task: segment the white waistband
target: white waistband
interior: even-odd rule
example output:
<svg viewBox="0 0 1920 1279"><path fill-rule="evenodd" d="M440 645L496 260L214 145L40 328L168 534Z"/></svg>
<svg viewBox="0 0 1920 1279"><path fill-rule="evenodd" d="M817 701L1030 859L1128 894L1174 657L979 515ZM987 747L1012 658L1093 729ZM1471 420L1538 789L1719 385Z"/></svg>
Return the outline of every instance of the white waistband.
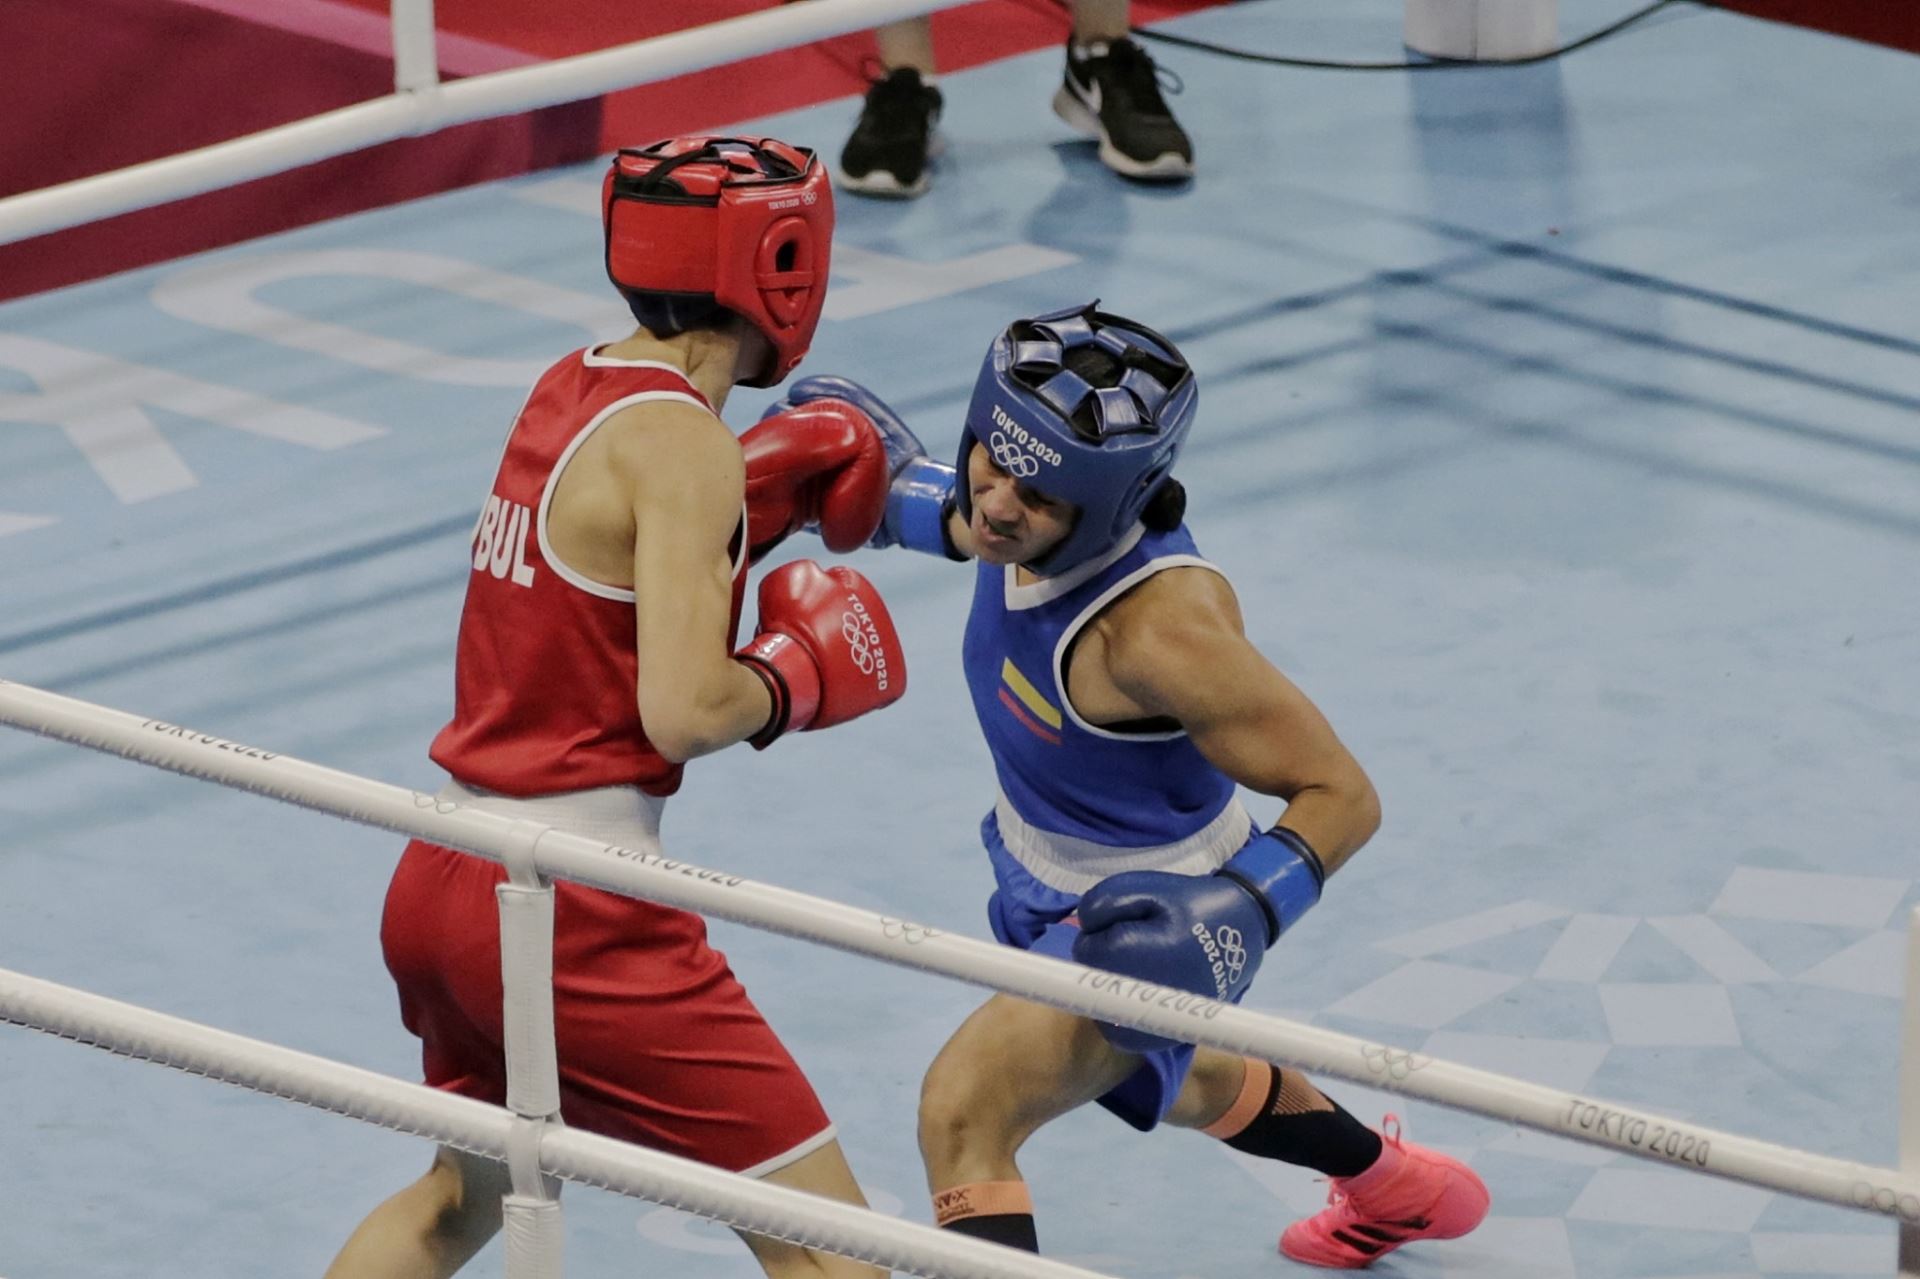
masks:
<svg viewBox="0 0 1920 1279"><path fill-rule="evenodd" d="M1254 823L1237 797L1231 798L1219 815L1197 832L1175 843L1141 847L1118 847L1044 830L1025 821L1002 792L994 810L1002 841L1016 860L1041 883L1064 893L1083 893L1111 874L1129 870L1154 870L1193 875L1212 874L1246 844Z"/></svg>
<svg viewBox="0 0 1920 1279"><path fill-rule="evenodd" d="M469 807L508 817L528 819L599 842L645 848L657 843L665 798L652 796L634 786L613 786L522 798L497 794L450 780L440 791L437 797Z"/></svg>

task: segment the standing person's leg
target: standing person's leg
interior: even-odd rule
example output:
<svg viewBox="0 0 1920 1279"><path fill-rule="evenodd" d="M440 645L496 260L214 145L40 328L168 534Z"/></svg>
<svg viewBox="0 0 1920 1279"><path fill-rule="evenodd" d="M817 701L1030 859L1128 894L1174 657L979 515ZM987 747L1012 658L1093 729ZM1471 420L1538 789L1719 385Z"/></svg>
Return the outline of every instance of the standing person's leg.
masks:
<svg viewBox="0 0 1920 1279"><path fill-rule="evenodd" d="M564 881L556 884L553 990L563 1116L569 1125L850 1202L864 1203L821 1105L800 1069L707 939L704 922L689 913ZM425 1080L433 1086L497 1105L505 1103L501 967L495 886L506 873L494 863L415 840L404 853L389 891L382 930L383 952L400 992L403 1022L422 1039ZM379 1206L354 1233L328 1272L329 1279L445 1279L497 1232L510 1179L498 1163L443 1149L426 1175ZM873 1279L872 1267L784 1244L755 1240L749 1243L770 1275Z"/></svg>
<svg viewBox="0 0 1920 1279"><path fill-rule="evenodd" d="M1489 1197L1484 1183L1464 1163L1399 1139L1397 1119L1389 1115L1381 1133L1366 1127L1298 1072L1203 1048L1166 1122L1203 1131L1241 1152L1315 1169L1330 1178L1329 1208L1291 1226L1282 1235L1280 1249L1293 1260L1333 1268L1360 1268L1415 1239L1454 1239L1474 1229L1488 1213Z"/></svg>
<svg viewBox="0 0 1920 1279"><path fill-rule="evenodd" d="M824 1108L796 1061L731 971L724 955L710 946L703 920L689 913L564 882L557 885L554 992L563 1117L569 1125L821 1196L863 1206L865 1202ZM882 1273L863 1263L742 1232L741 1236L767 1274L777 1279L876 1279Z"/></svg>
<svg viewBox="0 0 1920 1279"><path fill-rule="evenodd" d="M770 1279L878 1279L887 1272L848 1258L807 1249L787 1242L739 1232ZM837 1141L830 1142L781 1168L760 1177L766 1182L865 1207L866 1201Z"/></svg>
<svg viewBox="0 0 1920 1279"><path fill-rule="evenodd" d="M933 83L936 72L931 22L927 17L915 17L883 26L874 31L882 72L868 89L860 116L842 154L837 176L843 188L860 194L906 199L923 194L930 186L930 160L935 151L935 131L944 101Z"/></svg>
<svg viewBox="0 0 1920 1279"><path fill-rule="evenodd" d="M1064 82L1053 98L1053 110L1072 127L1098 141L1101 161L1122 176L1147 181L1180 181L1193 174L1193 148L1190 138L1174 118L1162 95L1159 69L1138 42L1129 37L1130 0L1072 0L1073 34L1069 37Z"/></svg>
<svg viewBox="0 0 1920 1279"><path fill-rule="evenodd" d="M1130 0L1075 0L1071 5L1072 35L1075 42L1082 45L1128 39L1130 22Z"/></svg>
<svg viewBox="0 0 1920 1279"><path fill-rule="evenodd" d="M935 1058L923 1082L919 1111L919 1140L939 1227L1037 1252L1032 1200L1014 1158L1025 1141L1044 1124L1105 1094L1138 1070L1142 1059L1110 1046L1091 1020L1003 995L992 998L964 1022Z"/></svg>
<svg viewBox="0 0 1920 1279"><path fill-rule="evenodd" d="M505 1165L443 1147L427 1174L380 1205L359 1226L326 1273L326 1279L448 1279L492 1238L502 1223L502 1198L511 1188ZM880 1279L886 1272L861 1262L742 1232L741 1236L769 1279ZM866 1207L866 1201L836 1140L768 1174L763 1181Z"/></svg>
<svg viewBox="0 0 1920 1279"><path fill-rule="evenodd" d="M1379 1159L1383 1144L1379 1135L1326 1096L1301 1073L1209 1048L1200 1048L1188 1080L1165 1120L1171 1125L1199 1130L1247 1153L1308 1167L1329 1177L1349 1177L1364 1171Z"/></svg>
<svg viewBox="0 0 1920 1279"><path fill-rule="evenodd" d="M1026 1140L1047 1122L1093 1100L1142 1131L1156 1126L1179 1093L1195 1049L1183 1044L1146 1054L1127 1053L1109 1042L1096 1021L1001 994L977 1009L950 1038L926 1073L919 1108L919 1138L938 1226L1038 1252L1031 1196L1017 1166L1016 1155ZM988 814L981 829L998 885L987 906L990 925L1000 943L1068 960L1079 925L1071 915L1078 895L1042 884L1005 848L995 814Z"/></svg>
<svg viewBox="0 0 1920 1279"><path fill-rule="evenodd" d="M403 1023L422 1040L423 1075L427 1084L497 1104L505 1099L498 1035L474 1026L466 1007L473 985L492 1003L490 1016L496 1024L500 1015L498 931L494 886L505 873L495 864L416 839L408 844L397 865L386 896L381 928L382 954L397 986ZM501 1199L511 1183L503 1164L442 1147L427 1173L377 1206L355 1230L325 1274L331 1279L444 1279L459 1269L501 1227Z"/></svg>
<svg viewBox="0 0 1920 1279"><path fill-rule="evenodd" d="M511 1185L504 1165L443 1146L425 1175L378 1206L356 1229L326 1272L326 1279L448 1279L492 1238L502 1223L502 1199Z"/></svg>
<svg viewBox="0 0 1920 1279"><path fill-rule="evenodd" d="M932 80L937 72L932 43L932 25L929 17L920 16L905 19L876 28L873 32L881 63L889 71L905 68L915 69L924 80Z"/></svg>

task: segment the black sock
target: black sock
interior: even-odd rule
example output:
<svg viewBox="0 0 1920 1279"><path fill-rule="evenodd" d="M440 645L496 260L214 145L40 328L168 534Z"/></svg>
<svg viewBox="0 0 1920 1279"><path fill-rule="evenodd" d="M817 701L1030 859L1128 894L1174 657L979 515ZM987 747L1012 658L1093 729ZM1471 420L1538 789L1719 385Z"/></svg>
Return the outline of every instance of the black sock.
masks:
<svg viewBox="0 0 1920 1279"><path fill-rule="evenodd" d="M1382 1149L1380 1136L1299 1076L1272 1066L1249 1061L1249 1071L1264 1065L1272 1073L1266 1101L1257 1116L1244 1128L1224 1140L1230 1147L1257 1157L1274 1159L1311 1168L1329 1177L1350 1177L1365 1171L1377 1161Z"/></svg>
<svg viewBox="0 0 1920 1279"><path fill-rule="evenodd" d="M1029 1212L965 1217L946 1223L942 1228L950 1231L1038 1254L1037 1234L1034 1215Z"/></svg>

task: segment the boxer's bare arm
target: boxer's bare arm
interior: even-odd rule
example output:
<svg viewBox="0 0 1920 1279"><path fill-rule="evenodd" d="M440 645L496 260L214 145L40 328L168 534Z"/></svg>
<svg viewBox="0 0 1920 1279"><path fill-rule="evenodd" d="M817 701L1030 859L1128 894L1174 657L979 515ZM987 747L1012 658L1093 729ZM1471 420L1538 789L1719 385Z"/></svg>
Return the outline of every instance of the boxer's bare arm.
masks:
<svg viewBox="0 0 1920 1279"><path fill-rule="evenodd" d="M728 552L743 509L744 465L737 440L716 417L692 405L660 402L629 409L603 426L609 471L626 495L632 530L630 548L637 623L639 712L650 742L667 758L679 763L746 739L768 722L772 702L762 679L731 659L732 566Z"/></svg>
<svg viewBox="0 0 1920 1279"><path fill-rule="evenodd" d="M1174 568L1154 575L1105 611L1076 650L1068 684L1077 710L1108 720L1157 716L1176 718L1207 760L1241 785L1288 801L1283 822L1313 845L1330 874L1373 836L1380 822L1379 801L1370 780L1315 704L1249 641L1232 587L1217 573L1201 568Z"/></svg>

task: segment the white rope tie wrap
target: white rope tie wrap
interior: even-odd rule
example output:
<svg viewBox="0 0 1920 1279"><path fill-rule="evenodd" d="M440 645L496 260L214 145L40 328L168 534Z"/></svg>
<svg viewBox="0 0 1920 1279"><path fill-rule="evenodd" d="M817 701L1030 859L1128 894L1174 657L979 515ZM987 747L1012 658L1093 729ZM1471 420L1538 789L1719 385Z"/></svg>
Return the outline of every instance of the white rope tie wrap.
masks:
<svg viewBox="0 0 1920 1279"><path fill-rule="evenodd" d="M501 957L504 997L503 1036L507 1074L507 1106L516 1113L540 1121L560 1112L560 1099L554 1029L553 993L554 891L552 887L528 888L508 882L495 887L502 929Z"/></svg>
<svg viewBox="0 0 1920 1279"><path fill-rule="evenodd" d="M553 1002L554 887L538 868L538 846L551 828L526 818L511 819L502 859L509 878L495 887L500 919L506 1103L514 1115L506 1143L511 1190L502 1201L507 1275L515 1279L561 1279L564 1251L564 1217L555 1188L541 1170L541 1144L547 1132L560 1126L560 1100Z"/></svg>
<svg viewBox="0 0 1920 1279"><path fill-rule="evenodd" d="M554 829L537 841L539 871L961 980L1093 1017L1434 1102L1659 1162L1913 1223L1920 1223L1920 1176L1744 1137L1250 1011L1187 993L964 937L667 858L655 844L645 849L606 845ZM0 680L0 721L103 751L502 860L514 834L512 821L415 792ZM562 1129L544 1136L543 1151L565 1141L569 1150L589 1135Z"/></svg>
<svg viewBox="0 0 1920 1279"><path fill-rule="evenodd" d="M503 1229L506 1258L506 1273L510 1276L525 1276L529 1279L560 1279L563 1274L564 1237L561 1207L557 1199L525 1196L515 1193L503 1197Z"/></svg>

